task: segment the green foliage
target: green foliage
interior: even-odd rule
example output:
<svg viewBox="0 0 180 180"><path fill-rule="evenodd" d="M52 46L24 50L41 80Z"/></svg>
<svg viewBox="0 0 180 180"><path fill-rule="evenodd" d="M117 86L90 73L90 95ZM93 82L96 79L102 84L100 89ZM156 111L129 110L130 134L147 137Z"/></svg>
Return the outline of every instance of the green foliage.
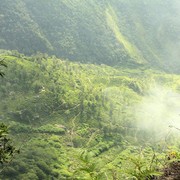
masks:
<svg viewBox="0 0 180 180"><path fill-rule="evenodd" d="M13 158L16 153L20 151L18 151L16 150L12 143L12 140L7 136L9 135L8 128L5 124L1 122L0 125L0 163L2 168L5 164L10 162ZM6 63L4 62L4 58L3 60L0 60L0 67L2 66L7 67ZM1 72L0 70L0 76L4 77L4 72Z"/></svg>
<svg viewBox="0 0 180 180"><path fill-rule="evenodd" d="M138 67L152 67L156 69L162 68L169 72L179 72L179 54L178 52L179 42L176 37L179 35L179 12L177 0L172 2L166 1L147 1L142 0L130 2L122 0L116 1L114 0L98 2L94 0L82 0L84 1L75 0L72 2L68 0L55 0L43 1L29 0L25 1L21 0L9 0L11 1L1 3L0 12L0 27L3 27L0 33L0 49L14 49L26 54L30 55L34 54L38 51L43 53L54 54L62 58L89 63L106 64L116 66L133 68ZM17 52L15 51L12 53L17 56Z"/></svg>
<svg viewBox="0 0 180 180"><path fill-rule="evenodd" d="M17 151L12 143L12 141L8 136L8 128L5 124L1 123L0 124L0 162L1 166L11 161L14 156L15 155Z"/></svg>
<svg viewBox="0 0 180 180"><path fill-rule="evenodd" d="M167 99L168 93L178 98L180 89L180 75L170 74L173 72L180 73L179 55L179 11L176 0L172 2L168 1L122 0L97 1L93 0L37 0L11 0L1 2L0 11L0 48L9 50L0 50L0 76L4 76L4 68L8 65L5 78L0 78L0 120L8 124L10 128L10 133L21 148L21 154L11 161L17 151L12 144L7 127L1 122L0 127L0 160L3 170L0 175L0 179L28 180L55 179L89 179L99 180L150 179L160 175L161 170L173 162L179 161L179 135L173 131L178 131L179 107L178 99L176 101ZM175 118L177 127L169 125ZM163 88L158 89L158 94L155 94L157 84ZM78 62L73 63L65 59L83 62L84 64ZM30 55L29 57L19 53L18 51ZM57 55L51 57L44 53ZM157 104L151 104L152 98ZM160 138L158 133L164 133ZM159 70L165 70L168 74ZM163 89L171 89L169 92ZM160 123L156 124L160 118ZM166 126L164 130L162 124ZM170 132L165 134L165 130Z"/></svg>
<svg viewBox="0 0 180 180"><path fill-rule="evenodd" d="M42 126L36 129L38 130L35 131L42 133L46 133L59 134L64 134L65 133L65 129L59 125L58 124L52 125L53 124L48 124L43 126Z"/></svg>
<svg viewBox="0 0 180 180"><path fill-rule="evenodd" d="M1 60L5 58L8 65L5 78L1 79L0 93L1 101L0 107L1 119L9 125L11 133L21 148L21 153L4 170L0 176L1 179L83 179L124 179L129 178L144 179L159 175L159 170L167 165L172 161L167 158L169 156L168 146L176 142L175 147L179 145L178 136L170 135L157 143L162 144L158 148L152 139L155 135L153 129L146 131L142 128L138 128L139 119L136 115L137 111L144 99L154 95L148 90L157 83L166 88L171 88L176 95L179 91L180 83L180 76L172 74L166 74L158 71L138 69L117 69L104 65L98 65L74 63L68 61L64 61L55 57L50 57L45 54L39 54L29 57L23 55L16 52L4 51L0 56ZM176 157L179 157L178 149L176 149L177 154ZM143 111L143 117L147 114ZM146 145L149 141L152 145Z"/></svg>
<svg viewBox="0 0 180 180"><path fill-rule="evenodd" d="M128 172L126 173L137 179L150 179L154 177L155 176L160 176L161 174L159 171L160 168L165 167L163 166L164 164L165 154L164 157L163 156L163 154L157 154L150 148L136 150L134 147L130 150L128 148L124 151L127 151L121 154L125 156L121 158L125 158L126 163L129 164L129 168L128 168L124 171Z"/></svg>
<svg viewBox="0 0 180 180"><path fill-rule="evenodd" d="M3 65L3 67L7 67L6 62L5 64L4 59L1 60L0 58L0 69ZM0 71L0 76L3 77L4 76L4 72Z"/></svg>

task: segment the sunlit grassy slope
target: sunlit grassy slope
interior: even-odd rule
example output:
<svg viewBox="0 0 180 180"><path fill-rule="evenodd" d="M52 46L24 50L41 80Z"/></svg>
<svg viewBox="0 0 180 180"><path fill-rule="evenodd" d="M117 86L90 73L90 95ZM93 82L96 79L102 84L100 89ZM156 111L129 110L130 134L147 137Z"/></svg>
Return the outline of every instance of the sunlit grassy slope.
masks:
<svg viewBox="0 0 180 180"><path fill-rule="evenodd" d="M168 74L158 71L153 70L127 69L117 69L104 65L99 65L75 63L65 60L59 59L54 56L50 57L45 54L40 54L30 57L25 56L16 52L6 51L1 51L0 58L7 62L8 68L3 70L5 71L5 78L1 78L0 95L1 100L0 107L0 116L1 120L10 126L10 130L17 147L20 147L21 154L17 155L11 164L0 175L2 179L55 179L111 179L115 178L120 180L126 178L145 178L151 175L158 175L157 169L163 167L163 163L167 163L166 160L167 155L172 151L171 145L174 145L173 152L177 153L177 159L179 156L176 147L178 147L178 134L173 134L178 131L168 126L178 127L178 113L179 103L173 100L179 98L180 84L180 78L178 75ZM173 117L173 124L169 121ZM166 134L169 129L171 133ZM135 166L138 162L139 167Z"/></svg>
<svg viewBox="0 0 180 180"><path fill-rule="evenodd" d="M118 26L117 20L118 20L116 15L113 9L111 8L113 7L110 7L106 9L107 23L108 24L110 28L113 32L116 38L119 41L120 45L121 43L127 52L128 52L129 56L137 62L140 63L146 63L143 61L145 61L144 59L136 47L128 41L126 37L124 36L123 35L120 31L119 27Z"/></svg>

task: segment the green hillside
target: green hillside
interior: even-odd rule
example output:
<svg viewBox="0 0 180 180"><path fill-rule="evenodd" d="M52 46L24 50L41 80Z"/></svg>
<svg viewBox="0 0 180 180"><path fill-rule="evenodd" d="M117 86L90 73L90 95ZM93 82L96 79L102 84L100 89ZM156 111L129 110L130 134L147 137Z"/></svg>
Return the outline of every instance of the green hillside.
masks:
<svg viewBox="0 0 180 180"><path fill-rule="evenodd" d="M0 0L0 149L0 179L5 180L110 180L126 180L180 179L180 140L180 74L180 40L180 4L178 0L71 0ZM5 125L8 125L8 133Z"/></svg>
<svg viewBox="0 0 180 180"><path fill-rule="evenodd" d="M88 0L51 0L47 1L41 0L11 0L7 1L1 1L0 12L0 41L0 49L15 50L30 55L39 51L45 53L55 55L61 58L68 59L75 61L96 63L101 65L101 63L114 66L116 65L125 67L148 66L156 68L162 68L169 72L179 72L180 63L179 62L180 53L179 38L180 31L179 14L179 1L175 0L171 1L165 0L150 1L140 0L129 1L119 0L102 1Z"/></svg>
<svg viewBox="0 0 180 180"><path fill-rule="evenodd" d="M28 179L38 180L43 179L111 179L137 178L142 179L156 175L160 175L157 170L166 166L168 162L167 157L172 152L176 154L174 158L178 159L180 156L177 148L179 145L178 136L178 130L172 127L178 127L178 116L180 104L175 99L179 98L180 84L180 76L152 70L122 69L117 69L104 65L81 64L59 59L54 56L50 57L45 54L40 54L30 57L25 56L16 52L8 51L1 51L0 58L6 61L8 68L4 69L6 76L0 79L0 96L1 100L0 109L0 117L2 121L9 125L10 131L17 148L20 148L20 154L15 156L14 160L1 172L0 179ZM170 134L166 131L171 130ZM171 120L173 116L173 125Z"/></svg>

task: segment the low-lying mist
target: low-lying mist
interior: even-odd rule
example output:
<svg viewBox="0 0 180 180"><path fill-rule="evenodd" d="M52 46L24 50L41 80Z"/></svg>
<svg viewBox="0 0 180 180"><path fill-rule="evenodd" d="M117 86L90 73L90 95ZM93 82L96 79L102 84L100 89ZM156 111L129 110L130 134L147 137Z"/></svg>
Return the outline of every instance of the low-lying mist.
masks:
<svg viewBox="0 0 180 180"><path fill-rule="evenodd" d="M152 135L151 138L155 138L155 140L160 140L160 139L165 137L172 133L173 134L178 135L180 132L180 94L179 94L171 89L166 88L158 85L153 85L153 87L149 90L148 95L143 98L141 103L137 106L136 115L138 121L137 125L139 129L143 131L148 132Z"/></svg>

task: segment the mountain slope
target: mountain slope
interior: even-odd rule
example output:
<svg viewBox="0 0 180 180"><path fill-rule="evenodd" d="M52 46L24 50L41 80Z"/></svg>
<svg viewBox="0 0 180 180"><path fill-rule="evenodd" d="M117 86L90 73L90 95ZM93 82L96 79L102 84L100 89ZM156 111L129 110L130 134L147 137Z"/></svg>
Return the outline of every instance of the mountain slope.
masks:
<svg viewBox="0 0 180 180"><path fill-rule="evenodd" d="M5 77L0 79L0 96L1 100L0 107L0 120L9 125L13 139L16 143L16 148L20 147L20 152L6 168L0 166L3 170L0 175L0 179L34 179L38 180L45 179L117 179L132 178L136 177L142 179L154 175L158 175L157 169L161 168L163 163L167 163L167 156L171 149L170 145L179 145L177 130L169 127L173 118L174 127L178 127L179 123L179 111L180 103L173 98L179 98L180 86L180 79L179 75L167 74L161 72L149 70L137 70L123 68L118 70L109 66L88 64L75 63L48 56L40 53L34 56L28 57L13 51L1 51L0 55L0 59L5 59L8 67L5 71ZM158 83L161 88L154 87L154 83ZM165 135L159 137L159 135L165 130ZM171 133L166 134L168 129ZM149 91L150 87L154 90Z"/></svg>
<svg viewBox="0 0 180 180"><path fill-rule="evenodd" d="M82 0L84 1L74 0L73 2L69 0L56 0L45 1L41 0L37 1L33 0L13 0L5 1L1 0L0 15L0 46L1 49L14 49L27 54L31 54L38 51L56 55L60 57L83 62L103 63L109 65L134 66L142 64L148 66L162 68L171 71L179 72L179 50L180 46L179 41L180 28L179 19L179 3L177 0L169 1L146 1L142 0L138 1L127 1L121 0L117 1L113 0L109 1Z"/></svg>

